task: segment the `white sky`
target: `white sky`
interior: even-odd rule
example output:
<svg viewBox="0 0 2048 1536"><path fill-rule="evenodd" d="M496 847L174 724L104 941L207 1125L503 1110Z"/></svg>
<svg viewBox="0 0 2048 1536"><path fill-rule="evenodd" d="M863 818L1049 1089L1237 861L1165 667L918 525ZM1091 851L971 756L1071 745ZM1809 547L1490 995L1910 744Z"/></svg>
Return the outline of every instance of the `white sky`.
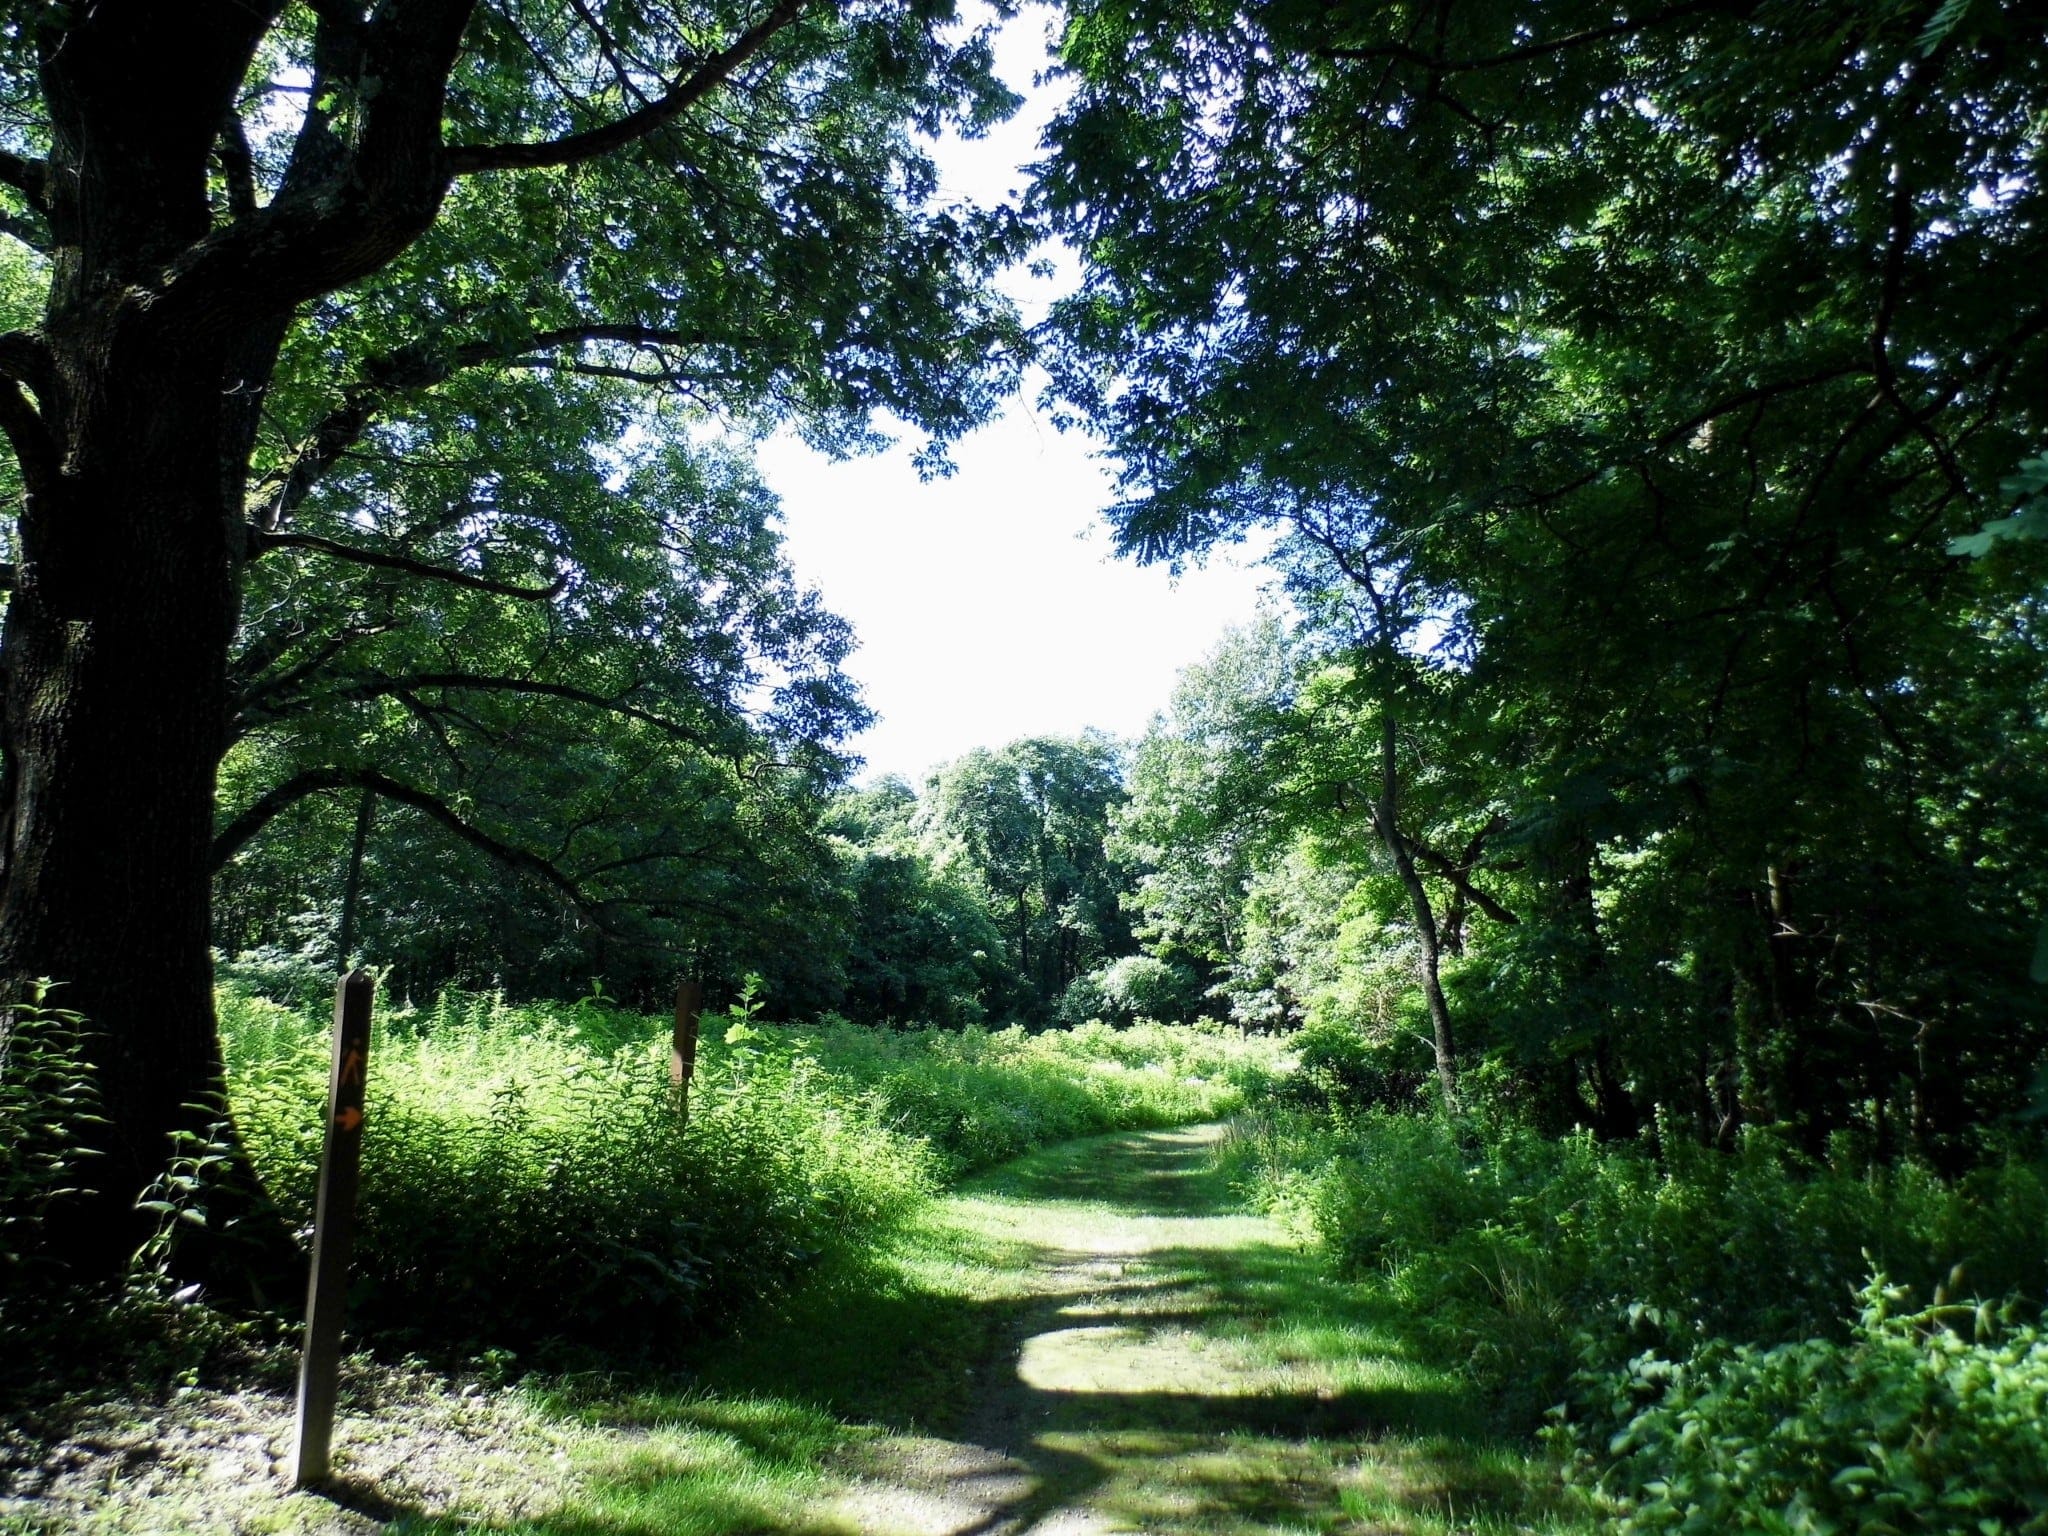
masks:
<svg viewBox="0 0 2048 1536"><path fill-rule="evenodd" d="M1031 406L1028 389L998 421L955 446L952 478L920 483L906 450L838 463L783 435L763 447L760 466L783 503L787 551L800 581L820 588L827 606L852 622L862 644L847 666L881 720L851 745L867 759L866 778L897 772L917 784L927 770L970 749L1036 734L1075 734L1089 725L1131 738L1166 704L1178 671L1208 654L1227 627L1252 619L1268 575L1225 553L1179 577L1113 557L1098 512L1115 498L1109 478L1084 437L1060 434ZM938 157L946 189L989 202L1024 184L1020 166L1038 157L1038 135L1057 102L1053 90L1032 88L1049 12L1036 7L1008 25L999 50L999 73L1029 99L1014 120L979 142L941 144ZM1042 312L1049 286L1019 274L1012 290L1032 317Z"/></svg>

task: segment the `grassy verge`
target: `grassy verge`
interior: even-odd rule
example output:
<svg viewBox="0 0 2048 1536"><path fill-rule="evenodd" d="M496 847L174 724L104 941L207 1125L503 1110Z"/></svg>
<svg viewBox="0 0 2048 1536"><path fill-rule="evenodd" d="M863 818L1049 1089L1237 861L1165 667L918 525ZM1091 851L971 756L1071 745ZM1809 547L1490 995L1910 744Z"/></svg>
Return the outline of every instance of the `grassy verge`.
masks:
<svg viewBox="0 0 2048 1536"><path fill-rule="evenodd" d="M1372 1289L1338 1281L1267 1219L1241 1212L1203 1139L1171 1133L1091 1139L1047 1149L972 1181L925 1212L858 1271L819 1277L701 1357L686 1391L588 1379L560 1382L532 1397L577 1435L578 1482L553 1511L484 1527L511 1536L653 1536L654 1532L917 1533L983 1528L1127 1529L1220 1536L1369 1531L1397 1536L1579 1531L1589 1527L1542 1455L1491 1432L1487 1401L1469 1377L1419 1357L1412 1322ZM453 1514L413 1528L443 1536L477 1526Z"/></svg>
<svg viewBox="0 0 2048 1536"><path fill-rule="evenodd" d="M324 1495L285 1494L274 1479L288 1420L284 1396L194 1394L83 1425L93 1444L130 1447L126 1459L76 1466L38 1501L0 1506L0 1530L203 1536L266 1531L332 1536L376 1527L417 1536L839 1536L1031 1529L1263 1536L1371 1532L1378 1536L1563 1536L1588 1529L1586 1514L1531 1445L1492 1434L1485 1393L1418 1349L1417 1320L1372 1287L1340 1281L1271 1219L1244 1212L1214 1162L1214 1136L1182 1130L1099 1137L1060 1145L991 1171L922 1209L868 1256L823 1268L697 1356L688 1372L535 1376L507 1389L420 1376L358 1358L335 1447L342 1480Z"/></svg>

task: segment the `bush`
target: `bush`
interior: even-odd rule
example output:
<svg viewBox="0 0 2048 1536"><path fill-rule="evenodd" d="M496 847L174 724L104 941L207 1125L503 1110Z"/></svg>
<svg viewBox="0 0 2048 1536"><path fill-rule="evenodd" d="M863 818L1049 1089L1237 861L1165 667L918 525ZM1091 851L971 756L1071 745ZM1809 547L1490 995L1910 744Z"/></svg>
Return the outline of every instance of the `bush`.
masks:
<svg viewBox="0 0 2048 1536"><path fill-rule="evenodd" d="M487 1000L446 1001L421 1015L392 1010L373 1045L352 1319L364 1332L405 1347L592 1348L619 1355L663 1354L746 1302L774 1292L813 1258L870 1244L930 1192L935 1163L916 1142L877 1124L828 1090L815 1063L798 1052L748 1049L706 1051L684 1123L668 1101L665 1038L642 1026L621 1042L614 1020L567 1010L515 1009ZM224 1010L233 1098L249 1146L274 1195L301 1221L309 1220L321 1131L317 1111L328 1065L325 1029L273 1005L245 999Z"/></svg>
<svg viewBox="0 0 2048 1536"><path fill-rule="evenodd" d="M1413 1040L1372 1041L1348 1025L1312 1023L1294 1036L1298 1068L1284 1080L1282 1095L1286 1103L1320 1112L1342 1123L1369 1109L1413 1107L1420 1103L1430 1079L1430 1065L1418 1054Z"/></svg>
<svg viewBox="0 0 2048 1536"><path fill-rule="evenodd" d="M98 1084L81 1048L82 1021L74 1013L41 1007L40 993L33 1004L15 1007L0 1078L0 1329L22 1324L22 1312L47 1295L41 1234L54 1209L77 1191L88 1172L81 1131L98 1117Z"/></svg>
<svg viewBox="0 0 2048 1536"><path fill-rule="evenodd" d="M1504 1418L1525 1425L1564 1395L1571 1374L1588 1356L1614 1366L1642 1347L1646 1321L1665 1352L1684 1355L1714 1336L1764 1345L1848 1335L1846 1304L1876 1265L1926 1293L1960 1260L1976 1294L1997 1298L2048 1293L2048 1190L2039 1168L2016 1156L1948 1184L1921 1167L1866 1170L1812 1163L1764 1134L1753 1134L1729 1157L1675 1137L1606 1146L1583 1134L1556 1140L1510 1125L1487 1129L1438 1117L1371 1111L1344 1122L1281 1108L1237 1144L1239 1173L1266 1202L1309 1231L1346 1273L1371 1276L1424 1318L1443 1354L1462 1361L1498 1393Z"/></svg>
<svg viewBox="0 0 2048 1536"><path fill-rule="evenodd" d="M1567 1426L1558 1436L1572 1452L1574 1475L1607 1502L1622 1533L1758 1530L1867 1536L1970 1531L1992 1535L2048 1532L2048 1338L2038 1328L2002 1326L1987 1308L1941 1307L1901 1312L1907 1291L1877 1279L1864 1290L1848 1343L1811 1340L1763 1348L1715 1343L1676 1363L1652 1353L1582 1385L1623 1427L1609 1439ZM1966 1318L1973 1340L1951 1329Z"/></svg>
<svg viewBox="0 0 2048 1536"><path fill-rule="evenodd" d="M1056 1004L1055 1016L1062 1025L1077 1026L1094 1020L1126 1025L1141 1020L1187 1020L1199 1013L1204 999L1201 980L1189 967L1143 955L1130 955L1114 960L1082 976L1069 985Z"/></svg>

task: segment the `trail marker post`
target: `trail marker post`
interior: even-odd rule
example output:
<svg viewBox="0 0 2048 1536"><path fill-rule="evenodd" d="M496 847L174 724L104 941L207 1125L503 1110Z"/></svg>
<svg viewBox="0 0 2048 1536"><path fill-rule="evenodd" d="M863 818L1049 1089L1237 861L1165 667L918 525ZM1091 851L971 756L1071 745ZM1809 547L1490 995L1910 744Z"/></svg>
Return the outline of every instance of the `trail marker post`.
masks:
<svg viewBox="0 0 2048 1536"><path fill-rule="evenodd" d="M298 1489L329 1477L331 1438L337 1398L340 1343L357 1198L364 1119L364 1091L370 1038L374 977L359 969L341 979L336 990L334 1043L326 1133L318 1186L304 1341L298 1389L296 1430L290 1484Z"/></svg>
<svg viewBox="0 0 2048 1536"><path fill-rule="evenodd" d="M669 1076L674 1103L679 1115L687 1118L689 1089L695 1068L703 990L700 981L685 980L679 983L676 995Z"/></svg>

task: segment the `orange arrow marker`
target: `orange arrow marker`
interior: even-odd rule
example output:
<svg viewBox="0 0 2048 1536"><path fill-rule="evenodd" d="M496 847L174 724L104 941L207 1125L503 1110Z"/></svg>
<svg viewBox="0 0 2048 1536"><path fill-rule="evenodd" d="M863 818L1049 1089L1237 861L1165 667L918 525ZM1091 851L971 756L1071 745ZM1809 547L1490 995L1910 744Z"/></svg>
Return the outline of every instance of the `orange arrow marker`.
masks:
<svg viewBox="0 0 2048 1536"><path fill-rule="evenodd" d="M346 1106L335 1115L335 1122L342 1130L352 1132L362 1124L364 1117L362 1109L353 1106Z"/></svg>

